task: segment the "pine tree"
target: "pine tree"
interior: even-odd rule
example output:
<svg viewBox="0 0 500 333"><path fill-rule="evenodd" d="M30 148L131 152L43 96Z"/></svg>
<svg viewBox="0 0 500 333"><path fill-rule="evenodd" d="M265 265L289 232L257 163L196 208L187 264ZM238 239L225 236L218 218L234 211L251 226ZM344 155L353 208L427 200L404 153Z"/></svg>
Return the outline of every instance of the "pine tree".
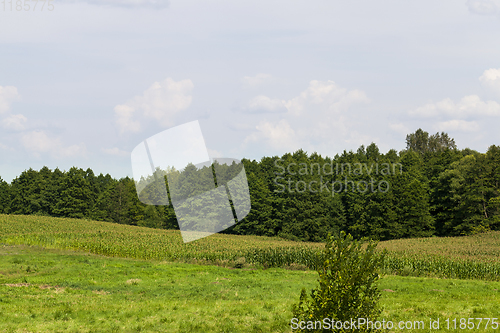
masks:
<svg viewBox="0 0 500 333"><path fill-rule="evenodd" d="M401 163L403 166L403 170L402 174L396 174L393 185L393 194L395 210L399 226L402 230L401 237L409 238L410 237L424 237L433 235L435 230L434 220L430 213L428 180L421 174L421 159L415 152L407 151L401 156Z"/></svg>
<svg viewBox="0 0 500 333"><path fill-rule="evenodd" d="M5 214L9 213L10 209L10 185L6 182L0 177L0 214Z"/></svg>
<svg viewBox="0 0 500 333"><path fill-rule="evenodd" d="M491 185L488 176L488 169L485 156L480 154L472 154L464 157L459 161L452 163L449 169L443 172L440 177L441 181L449 184L451 197L454 204L450 215L450 219L443 224L444 232L449 235L466 235L482 231L489 230L488 208L489 200L494 197L494 189Z"/></svg>
<svg viewBox="0 0 500 333"><path fill-rule="evenodd" d="M12 197L10 209L10 212L14 214L38 214L42 212L42 191L44 188L44 182L39 173L31 168L22 172L21 175L13 180L11 186L11 193Z"/></svg>
<svg viewBox="0 0 500 333"><path fill-rule="evenodd" d="M61 196L55 206L54 213L56 216L77 218L82 218L90 216L92 207L94 206L95 194L92 190L85 171L82 169L72 167L64 176L62 180L62 187Z"/></svg>

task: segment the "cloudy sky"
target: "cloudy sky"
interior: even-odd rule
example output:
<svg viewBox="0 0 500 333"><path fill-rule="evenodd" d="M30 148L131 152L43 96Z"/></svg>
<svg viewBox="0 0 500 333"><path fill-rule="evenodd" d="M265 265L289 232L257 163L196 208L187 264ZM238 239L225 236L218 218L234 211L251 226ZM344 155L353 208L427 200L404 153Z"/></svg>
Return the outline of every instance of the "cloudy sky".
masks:
<svg viewBox="0 0 500 333"><path fill-rule="evenodd" d="M199 120L210 156L258 159L301 149L329 156L375 142L382 151L405 148L405 136L420 127L429 132L445 131L455 138L459 148L469 147L485 153L490 144L500 144L500 0L435 0L407 1L393 0L361 1L315 0L303 1L219 0L207 1L177 0L53 0L45 3L32 1L25 7L0 7L0 176L9 182L27 168L38 169L45 165L51 168L90 167L97 173L109 173L115 177L132 176L130 153L143 140L171 127Z"/></svg>

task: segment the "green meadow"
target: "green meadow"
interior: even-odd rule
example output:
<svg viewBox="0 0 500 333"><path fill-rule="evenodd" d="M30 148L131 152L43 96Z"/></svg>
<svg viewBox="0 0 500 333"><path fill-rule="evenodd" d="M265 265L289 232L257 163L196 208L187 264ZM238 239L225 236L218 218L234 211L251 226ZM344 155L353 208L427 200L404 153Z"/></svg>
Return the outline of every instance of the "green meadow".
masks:
<svg viewBox="0 0 500 333"><path fill-rule="evenodd" d="M307 265L321 244L291 242L275 238L217 235L184 245L177 232L90 221L29 216L0 215L0 332L291 332L292 307L298 300L301 288L311 289L317 285L317 273ZM402 321L406 326L424 322L424 329L403 329L406 331L435 332L429 328L429 320L440 320L440 332L483 332L500 331L491 324L485 329L486 320L473 319L474 328L460 328L461 318L500 318L500 281L491 273L498 263L498 232L467 237L415 239L379 243L379 247L389 249L391 258L406 263L402 268L383 268L379 284L383 312L380 318L397 324ZM487 274L475 279L458 279L449 277L466 269L473 271L478 268L492 267ZM418 266L417 260L434 260L434 266ZM454 265L439 270L438 263ZM397 328L388 331L402 331Z"/></svg>

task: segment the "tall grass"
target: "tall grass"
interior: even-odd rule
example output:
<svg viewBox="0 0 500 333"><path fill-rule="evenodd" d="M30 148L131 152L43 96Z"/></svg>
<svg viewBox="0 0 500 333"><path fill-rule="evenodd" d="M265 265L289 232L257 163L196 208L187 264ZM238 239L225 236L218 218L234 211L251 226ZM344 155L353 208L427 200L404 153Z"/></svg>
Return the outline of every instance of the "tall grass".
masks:
<svg viewBox="0 0 500 333"><path fill-rule="evenodd" d="M442 278L473 279L480 279L485 280L500 281L500 264L460 259L453 259L434 255L414 256L402 256L389 251L389 256L386 257L384 268L385 272L391 274L415 276L434 276Z"/></svg>

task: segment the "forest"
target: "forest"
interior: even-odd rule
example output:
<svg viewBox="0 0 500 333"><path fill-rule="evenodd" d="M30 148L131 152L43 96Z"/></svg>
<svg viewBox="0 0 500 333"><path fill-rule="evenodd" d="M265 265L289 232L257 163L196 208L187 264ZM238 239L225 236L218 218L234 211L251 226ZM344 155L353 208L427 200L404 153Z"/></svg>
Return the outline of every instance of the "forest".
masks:
<svg viewBox="0 0 500 333"><path fill-rule="evenodd" d="M406 136L406 149L398 152L392 149L383 155L375 143L329 157L301 150L281 156L263 157L260 161L243 159L251 200L251 212L243 219L223 232L232 234L274 236L303 241L324 241L328 233L348 232L358 239L364 237L379 240L419 237L468 235L491 230L500 230L500 146L491 145L485 154L467 148L458 150L454 140L445 133L431 134L420 129ZM66 171L44 167L37 171L30 168L24 171L9 184L0 178L0 214L37 215L76 218L167 229L179 229L173 205L146 205L139 200L134 180L128 177L115 179L108 174L95 175L91 169L72 168ZM189 166L178 174L191 170Z"/></svg>

